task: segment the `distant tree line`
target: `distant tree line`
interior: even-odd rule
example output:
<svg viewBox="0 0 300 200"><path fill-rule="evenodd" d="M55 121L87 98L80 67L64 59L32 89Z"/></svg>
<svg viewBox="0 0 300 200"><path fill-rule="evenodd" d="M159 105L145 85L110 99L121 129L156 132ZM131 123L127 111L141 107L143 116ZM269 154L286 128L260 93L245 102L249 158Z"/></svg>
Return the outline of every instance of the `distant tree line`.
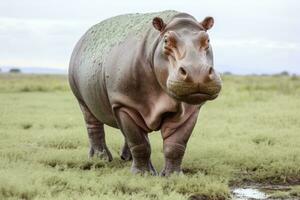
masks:
<svg viewBox="0 0 300 200"><path fill-rule="evenodd" d="M17 68L11 68L10 70L9 68L9 73L22 73L21 69ZM0 72L1 74L2 70L0 67Z"/></svg>
<svg viewBox="0 0 300 200"><path fill-rule="evenodd" d="M248 75L259 76L298 76L295 74L291 74L287 71L281 71L283 72L272 74L250 74ZM225 75L230 75L228 76L232 75L236 75L235 74L229 71L226 71L220 74Z"/></svg>
<svg viewBox="0 0 300 200"><path fill-rule="evenodd" d="M21 70L18 68L11 68L9 71L9 73L21 73Z"/></svg>

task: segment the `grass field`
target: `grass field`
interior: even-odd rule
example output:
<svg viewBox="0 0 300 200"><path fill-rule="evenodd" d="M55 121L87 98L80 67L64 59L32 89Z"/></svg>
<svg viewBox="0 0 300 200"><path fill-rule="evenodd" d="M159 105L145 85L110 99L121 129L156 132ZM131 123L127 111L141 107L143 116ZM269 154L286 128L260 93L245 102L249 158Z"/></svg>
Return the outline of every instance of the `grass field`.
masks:
<svg viewBox="0 0 300 200"><path fill-rule="evenodd" d="M87 156L88 150L88 140L82 115L75 99L71 93L65 76L11 75L0 75L0 199L99 199L103 200L124 199L201 199L220 200L230 198L230 188L236 186L247 184L269 184L294 185L289 192L277 192L274 197L285 197L292 196L300 200L300 187L295 185L300 183L300 77L278 76L227 76L223 77L223 90L219 98L212 102L208 102L201 110L199 119L189 143L183 163L183 170L186 175L177 175L166 178L146 176L135 176L130 174L130 163L122 161L118 156L123 140L119 130L106 127L107 142L115 159L110 164L97 159L89 160ZM162 141L159 133L151 133L150 138L153 150L152 159L157 171L163 167Z"/></svg>

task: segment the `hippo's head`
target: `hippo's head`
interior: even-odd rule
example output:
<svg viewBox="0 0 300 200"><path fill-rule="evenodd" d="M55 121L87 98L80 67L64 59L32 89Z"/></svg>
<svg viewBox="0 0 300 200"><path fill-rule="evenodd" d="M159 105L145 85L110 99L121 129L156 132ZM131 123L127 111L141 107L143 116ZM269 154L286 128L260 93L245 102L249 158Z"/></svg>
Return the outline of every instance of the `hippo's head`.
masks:
<svg viewBox="0 0 300 200"><path fill-rule="evenodd" d="M154 28L160 31L160 37L154 53L153 62L154 70L158 81L165 91L170 95L176 99L191 104L200 104L206 101L215 99L218 95L221 89L221 80L219 74L215 71L213 63L213 55L209 37L207 31L214 25L214 19L211 17L207 17L201 22L197 22L192 16L185 14L179 14L172 19L168 24L165 24L161 18L157 17L153 18L153 24Z"/></svg>

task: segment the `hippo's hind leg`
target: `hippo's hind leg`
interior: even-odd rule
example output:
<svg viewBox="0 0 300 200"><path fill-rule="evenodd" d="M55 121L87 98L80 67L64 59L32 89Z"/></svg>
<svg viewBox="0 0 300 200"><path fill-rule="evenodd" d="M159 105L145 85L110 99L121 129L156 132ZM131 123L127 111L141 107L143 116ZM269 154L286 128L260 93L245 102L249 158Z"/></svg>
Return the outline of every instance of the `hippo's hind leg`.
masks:
<svg viewBox="0 0 300 200"><path fill-rule="evenodd" d="M89 139L90 145L89 157L91 157L96 156L109 161L112 161L112 156L106 144L105 137L104 126L102 122L101 122L97 119L95 117L85 105L81 103L79 103L81 109L83 113L86 124Z"/></svg>

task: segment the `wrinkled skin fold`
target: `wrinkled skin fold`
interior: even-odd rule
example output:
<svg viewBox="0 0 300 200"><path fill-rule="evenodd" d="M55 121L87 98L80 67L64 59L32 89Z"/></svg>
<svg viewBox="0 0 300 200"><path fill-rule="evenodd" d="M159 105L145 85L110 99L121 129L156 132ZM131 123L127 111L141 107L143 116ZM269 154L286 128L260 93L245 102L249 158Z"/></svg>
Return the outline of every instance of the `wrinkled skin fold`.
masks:
<svg viewBox="0 0 300 200"><path fill-rule="evenodd" d="M158 13L123 15L108 19L94 26L85 33L75 47L70 61L69 74L70 87L78 101L86 123L90 146L89 157L95 156L111 161L113 158L105 140L104 124L120 129L124 137L124 144L121 151L121 158L126 161L132 160L131 171L135 174L143 173L158 174L151 161L151 146L147 135L153 131L161 130L165 163L160 175L167 176L173 173L181 173L181 166L187 143L196 123L200 108L206 101L216 99L221 89L221 80L213 65L213 56L208 31L214 24L213 17L207 17L200 21L188 14L175 11L165 11Z"/></svg>

